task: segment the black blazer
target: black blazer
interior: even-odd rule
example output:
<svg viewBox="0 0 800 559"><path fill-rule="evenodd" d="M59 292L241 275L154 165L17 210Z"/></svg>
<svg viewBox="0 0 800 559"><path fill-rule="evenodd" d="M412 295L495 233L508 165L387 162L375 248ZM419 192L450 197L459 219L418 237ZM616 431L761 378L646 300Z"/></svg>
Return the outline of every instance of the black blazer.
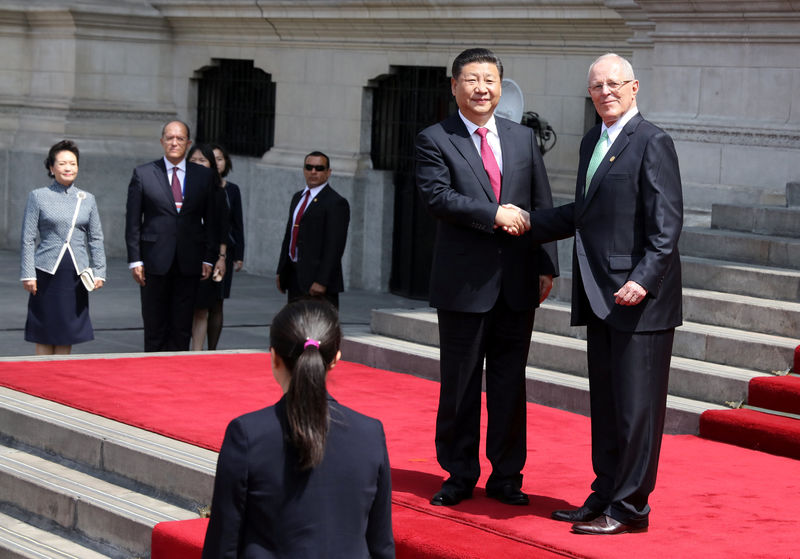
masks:
<svg viewBox="0 0 800 559"><path fill-rule="evenodd" d="M228 240L228 251L232 251L232 261L244 261L245 242L242 203L240 189L237 185L228 181L224 190L226 194L230 210L230 228ZM232 273L231 269L226 273Z"/></svg>
<svg viewBox="0 0 800 559"><path fill-rule="evenodd" d="M324 458L320 465L309 472L298 472L296 452L284 437L287 421L283 397L276 405L244 415L232 421L228 426L219 456L209 524L202 555L203 559L235 558L261 559L282 557L295 559L310 558L394 558L394 545L391 522L391 488L390 469L383 428L380 422L340 405L329 396L330 424Z"/></svg>
<svg viewBox="0 0 800 559"><path fill-rule="evenodd" d="M212 177L210 169L187 161L183 203L181 211L176 210L166 167L162 158L135 168L128 189L126 209L126 238L128 262L143 261L146 272L159 275L167 273L176 257L181 275L201 275L203 262L216 263L219 247L214 224L217 220L212 190Z"/></svg>
<svg viewBox="0 0 800 559"><path fill-rule="evenodd" d="M540 246L529 233L516 237L493 228L498 205L479 154L461 118L457 114L420 132L416 140L416 173L417 185L423 201L437 221L437 233L432 266L430 289L430 305L439 309L466 312L486 312L494 306L502 285L508 305L518 311L538 307L538 276L543 275L558 276L558 264L555 244ZM496 116L496 120L503 158L503 172L500 204L512 203L527 211L553 207L550 186L540 152L531 129Z"/></svg>
<svg viewBox="0 0 800 559"><path fill-rule="evenodd" d="M349 203L328 184L308 203L300 222L297 245L298 257L296 268L298 282L303 292L307 293L314 282L324 285L328 293L338 293L344 290L343 274L341 261L345 248L350 217ZM292 199L278 264L277 273L280 276L290 261L289 254L294 210L301 198L302 190L295 193Z"/></svg>
<svg viewBox="0 0 800 559"><path fill-rule="evenodd" d="M574 235L572 298L572 325L586 324L589 310L618 330L639 332L665 330L682 324L681 270L678 243L683 221L682 189L678 161L672 140L667 133L637 114L624 127L597 169L584 197L585 178L589 160L600 135L601 124L586 133L581 144L575 202L552 210L538 211L532 215L533 233L539 239L550 240ZM633 280L649 291L645 301L635 306L615 305L613 293L629 280Z"/></svg>

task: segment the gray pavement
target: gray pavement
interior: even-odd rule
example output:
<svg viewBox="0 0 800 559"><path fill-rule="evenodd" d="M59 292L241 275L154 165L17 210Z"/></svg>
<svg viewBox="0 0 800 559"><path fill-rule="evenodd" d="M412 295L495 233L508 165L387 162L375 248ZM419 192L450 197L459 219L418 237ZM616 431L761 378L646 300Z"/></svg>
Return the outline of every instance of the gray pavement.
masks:
<svg viewBox="0 0 800 559"><path fill-rule="evenodd" d="M143 338L139 291L122 259L111 259L108 264L107 282L103 288L90 294L90 314L95 333L95 340L73 346L73 355L79 354L138 353L143 351ZM224 326L217 350L265 350L268 346L268 327L274 314L285 304L285 296L277 291L274 278L250 274L243 270L234 277L231 298L226 300L224 306ZM28 297L19 280L19 253L11 250L0 250L0 351L0 357L33 356L34 344L24 341L24 333ZM426 301L409 299L385 293L351 289L340 296L340 317L344 331L369 324L372 308L424 308L428 306Z"/></svg>

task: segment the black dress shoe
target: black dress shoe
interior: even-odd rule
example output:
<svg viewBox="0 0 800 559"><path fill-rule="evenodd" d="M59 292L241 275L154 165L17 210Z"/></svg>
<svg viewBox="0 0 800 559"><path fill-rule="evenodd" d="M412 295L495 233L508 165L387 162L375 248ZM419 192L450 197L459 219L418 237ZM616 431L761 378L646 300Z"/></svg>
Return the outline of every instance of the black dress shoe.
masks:
<svg viewBox="0 0 800 559"><path fill-rule="evenodd" d="M647 532L648 526L646 520L641 523L634 524L625 524L614 519L606 515L602 515L592 521L585 523L577 523L572 526L572 531L579 534L602 535L613 535L626 533Z"/></svg>
<svg viewBox="0 0 800 559"><path fill-rule="evenodd" d="M487 496L497 500L504 504L511 505L529 505L529 497L518 488L514 485L509 483L503 485L498 488L487 488L486 491Z"/></svg>
<svg viewBox="0 0 800 559"><path fill-rule="evenodd" d="M440 491L433 496L430 502L432 505L441 506L453 506L458 504L465 499L472 498L472 489L461 489L451 486L445 484Z"/></svg>
<svg viewBox="0 0 800 559"><path fill-rule="evenodd" d="M556 520L573 523L578 523L589 522L597 518L602 515L602 512L595 511L586 506L582 506L577 509L561 510L556 510L551 513L551 517Z"/></svg>

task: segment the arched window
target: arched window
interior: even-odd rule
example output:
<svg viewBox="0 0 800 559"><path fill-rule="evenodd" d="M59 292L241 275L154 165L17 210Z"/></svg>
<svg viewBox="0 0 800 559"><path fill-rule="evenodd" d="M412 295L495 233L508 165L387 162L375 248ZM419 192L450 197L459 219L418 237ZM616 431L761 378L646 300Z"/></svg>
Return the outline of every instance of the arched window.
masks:
<svg viewBox="0 0 800 559"><path fill-rule="evenodd" d="M196 138L198 142L218 142L226 146L230 153L240 155L261 156L274 145L275 101L275 84L268 73L254 66L253 60L214 59L215 65L202 70L198 86L197 119L197 133Z"/></svg>

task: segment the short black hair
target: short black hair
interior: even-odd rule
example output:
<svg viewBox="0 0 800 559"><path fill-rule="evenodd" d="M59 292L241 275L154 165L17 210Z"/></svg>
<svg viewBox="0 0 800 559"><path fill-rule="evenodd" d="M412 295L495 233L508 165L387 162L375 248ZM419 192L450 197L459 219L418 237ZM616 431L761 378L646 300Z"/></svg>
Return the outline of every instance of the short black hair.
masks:
<svg viewBox="0 0 800 559"><path fill-rule="evenodd" d="M497 68L501 81L503 77L503 66L502 62L498 56L488 49L482 48L470 48L460 53L453 62L451 70L452 74L451 78L458 79L464 66L473 63L489 63L494 64Z"/></svg>
<svg viewBox="0 0 800 559"><path fill-rule="evenodd" d="M185 158L188 163L194 153L199 151L208 162L209 162L212 175L212 183L214 188L221 187L222 181L221 176L218 171L213 150L208 144L193 144L187 152Z"/></svg>
<svg viewBox="0 0 800 559"><path fill-rule="evenodd" d="M310 157L323 157L326 161L326 168L330 168L330 161L328 156L320 151L313 151L309 153L304 157L304 163Z"/></svg>
<svg viewBox="0 0 800 559"><path fill-rule="evenodd" d="M213 150L219 150L222 154L224 158L225 162L225 166L224 170L220 174L221 177L225 177L233 170L233 166L232 161L228 152L223 146L217 143L208 143L209 147Z"/></svg>
<svg viewBox="0 0 800 559"><path fill-rule="evenodd" d="M77 162L79 166L79 150L76 144L70 140L62 140L51 146L47 157L44 161L45 167L50 178L55 178L54 174L52 173L51 168L55 163L55 159L58 153L64 151L68 151L74 154Z"/></svg>

